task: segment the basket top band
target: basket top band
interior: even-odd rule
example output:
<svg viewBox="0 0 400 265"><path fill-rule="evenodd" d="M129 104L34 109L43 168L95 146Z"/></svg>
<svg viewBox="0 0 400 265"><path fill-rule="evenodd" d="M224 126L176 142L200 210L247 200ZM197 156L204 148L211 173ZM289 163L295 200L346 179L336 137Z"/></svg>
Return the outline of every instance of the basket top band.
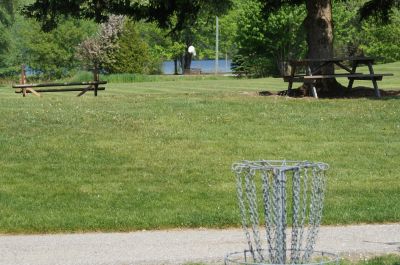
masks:
<svg viewBox="0 0 400 265"><path fill-rule="evenodd" d="M256 161L243 161L232 165L232 170L236 172L240 172L244 170L271 170L286 171L306 169L313 168L311 169L324 170L322 171L328 170L329 166L328 164L321 162L300 161L284 160L260 160Z"/></svg>

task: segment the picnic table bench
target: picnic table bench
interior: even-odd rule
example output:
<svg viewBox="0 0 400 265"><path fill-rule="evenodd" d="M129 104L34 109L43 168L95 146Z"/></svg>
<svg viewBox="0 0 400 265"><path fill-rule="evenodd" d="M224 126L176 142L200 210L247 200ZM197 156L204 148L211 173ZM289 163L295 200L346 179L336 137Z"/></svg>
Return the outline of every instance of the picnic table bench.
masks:
<svg viewBox="0 0 400 265"><path fill-rule="evenodd" d="M93 70L93 75L94 81L84 82L75 82L53 83L48 83L28 84L26 80L27 80L26 75L25 65L22 65L21 74L20 84L15 84L11 87L15 89L15 93L22 93L24 98L29 92L39 97L41 92L56 92L77 91L81 91L77 96L81 96L89 91L94 91L94 96L97 96L99 90L105 90L105 87L98 85L103 85L108 83L105 81L99 81L99 75L97 69Z"/></svg>
<svg viewBox="0 0 400 265"><path fill-rule="evenodd" d="M191 75L201 75L202 73L202 72L201 68L192 68L188 69L184 69L184 74Z"/></svg>
<svg viewBox="0 0 400 265"><path fill-rule="evenodd" d="M346 89L351 90L355 80L371 80L377 97L380 97L380 94L377 82L382 80L384 76L393 76L393 73L383 73L375 74L373 68L374 58L368 57L349 57L347 58L339 58L317 59L291 60L289 62L291 69L290 75L282 77L285 82L289 82L288 87L288 93L290 93L294 82L299 82L307 84L310 84L312 93L315 98L318 98L317 92L315 86L316 81L321 79L338 78L348 78L349 82ZM344 73L320 74L321 69L332 64L345 72ZM369 70L366 74L357 72L357 67L360 65L367 65ZM304 68L304 73L297 73L298 68ZM346 61L350 64L351 68L346 65Z"/></svg>
<svg viewBox="0 0 400 265"><path fill-rule="evenodd" d="M28 92L40 97L40 92L55 92L76 91L81 91L77 96L81 96L89 91L94 91L94 96L97 96L98 90L105 90L105 87L99 87L99 85L108 83L105 81L91 81L89 82L80 82L58 83L54 83L32 84L15 84L11 87L16 88L15 93L22 93L25 98Z"/></svg>

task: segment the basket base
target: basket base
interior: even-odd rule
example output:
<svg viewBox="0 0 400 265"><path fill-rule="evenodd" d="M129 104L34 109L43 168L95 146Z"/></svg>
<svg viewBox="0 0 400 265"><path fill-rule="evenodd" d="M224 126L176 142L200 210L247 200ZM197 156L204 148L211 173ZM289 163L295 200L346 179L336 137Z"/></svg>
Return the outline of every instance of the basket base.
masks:
<svg viewBox="0 0 400 265"><path fill-rule="evenodd" d="M291 258L292 252L289 248L288 251L287 249L285 258L286 262L273 262L277 259L272 256L272 260L267 250L263 249L256 253L252 253L251 251L247 250L240 252L233 252L226 255L224 261L224 265L281 265L290 264L313 265L338 265L340 259L338 255L333 253L322 251L313 251L309 258L305 260L305 251L301 250L295 252L294 259ZM260 258L260 254L261 254L263 258Z"/></svg>

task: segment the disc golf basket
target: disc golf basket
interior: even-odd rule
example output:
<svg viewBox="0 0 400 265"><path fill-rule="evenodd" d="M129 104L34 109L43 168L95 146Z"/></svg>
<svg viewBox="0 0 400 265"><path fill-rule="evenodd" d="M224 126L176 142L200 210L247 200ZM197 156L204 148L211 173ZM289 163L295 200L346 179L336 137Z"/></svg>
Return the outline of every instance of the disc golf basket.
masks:
<svg viewBox="0 0 400 265"><path fill-rule="evenodd" d="M338 262L338 257L331 253L314 251L315 242L321 220L325 187L325 172L328 168L327 164L318 162L316 163L304 161L286 161L265 160L261 161L245 161L241 163L234 164L232 168L236 175L237 181L237 194L242 221L242 225L249 248L243 252L236 252L228 254L225 259L225 264L241 264L245 265L256 264L325 264ZM291 229L287 236L288 220L290 220Z"/></svg>

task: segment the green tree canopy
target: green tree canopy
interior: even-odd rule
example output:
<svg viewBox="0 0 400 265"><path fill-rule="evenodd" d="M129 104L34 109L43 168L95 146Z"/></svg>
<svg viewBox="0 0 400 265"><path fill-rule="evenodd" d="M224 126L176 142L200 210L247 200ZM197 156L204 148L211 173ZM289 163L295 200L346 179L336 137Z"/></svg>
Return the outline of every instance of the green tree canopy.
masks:
<svg viewBox="0 0 400 265"><path fill-rule="evenodd" d="M334 32L332 12L332 0L306 0L302 1L298 0L259 0L263 6L262 9L267 18L274 11L278 10L287 4L305 4L307 12L304 20L304 24L306 33L307 48L307 58L319 59L324 58L332 58L334 55L334 48L333 44L334 36ZM393 7L400 7L400 1L396 0L371 0L364 3L360 10L361 18L365 18L372 15L379 17L384 21L388 21ZM329 79L322 82L317 81L317 89L325 95L336 95L343 91L343 87L334 79ZM335 71L333 65L321 68L321 74L331 74Z"/></svg>
<svg viewBox="0 0 400 265"><path fill-rule="evenodd" d="M72 70L77 68L80 64L75 56L76 48L88 35L92 33L95 29L92 24L84 21L76 20L69 20L61 21L59 26L56 30L49 32L42 32L39 24L32 20L24 21L26 20L18 21L16 32L19 41L16 44L14 53L19 57L14 59L17 64L26 64L38 73L44 78L59 78L66 75Z"/></svg>
<svg viewBox="0 0 400 265"><path fill-rule="evenodd" d="M5 57L10 47L9 43L10 41L10 37L9 33L7 29L11 24L14 9L13 6L13 1L11 0L4 0L0 1L0 67L4 66Z"/></svg>
<svg viewBox="0 0 400 265"><path fill-rule="evenodd" d="M389 21L391 12L393 7L400 7L400 1L396 0L370 0L365 2L359 11L362 19L367 18L371 16L376 16L381 18L385 21ZM314 2L311 0L259 0L263 5L263 10L265 14L269 14L275 11L280 8L286 4L303 4L307 2ZM313 1L316 3L321 2L321 1Z"/></svg>
<svg viewBox="0 0 400 265"><path fill-rule="evenodd" d="M136 20L156 21L161 27L178 30L183 28L194 22L200 10L213 10L217 13L226 9L231 5L231 0L171 0L167 1L161 0L127 0L123 1L117 0L35 0L34 3L28 5L23 9L24 14L41 22L43 29L48 30L53 29L58 23L61 16L71 16L77 18L93 19L97 22L103 22L108 19L110 14L120 15L124 15Z"/></svg>
<svg viewBox="0 0 400 265"><path fill-rule="evenodd" d="M130 20L126 20L124 27L120 36L117 42L118 48L114 55L115 60L112 64L105 65L106 69L111 73L133 73L148 74L159 73L160 63L155 59L157 58L151 56L150 50L147 43L141 38L136 26L135 22Z"/></svg>
<svg viewBox="0 0 400 265"><path fill-rule="evenodd" d="M383 20L383 22L387 22L390 21L390 16L393 11L394 6L395 7L400 8L400 1L398 0L372 0L368 1L362 6L360 10L361 18L364 19L373 16L377 17Z"/></svg>
<svg viewBox="0 0 400 265"><path fill-rule="evenodd" d="M193 35L190 28L198 21L197 19L200 14L210 16L222 13L228 9L231 5L231 0L171 0L167 1L163 0L127 0L123 1L119 0L35 0L34 3L25 6L23 12L26 16L34 18L42 24L42 28L46 31L53 29L59 22L60 17L67 16L71 16L77 18L93 19L97 22L105 22L111 14L118 15L123 15L134 20L144 20L150 22L156 22L161 28L165 28L174 32L173 37L177 42L185 42L186 46L191 45ZM190 68L191 56L187 51L184 51L184 68Z"/></svg>

